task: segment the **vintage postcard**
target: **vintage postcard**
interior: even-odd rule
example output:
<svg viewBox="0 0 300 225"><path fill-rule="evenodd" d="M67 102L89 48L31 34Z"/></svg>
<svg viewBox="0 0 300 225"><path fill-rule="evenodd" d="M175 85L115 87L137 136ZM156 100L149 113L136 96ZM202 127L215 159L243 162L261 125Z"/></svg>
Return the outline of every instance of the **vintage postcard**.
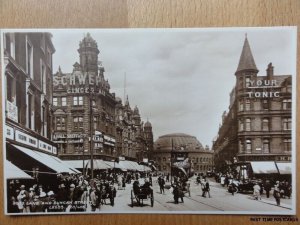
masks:
<svg viewBox="0 0 300 225"><path fill-rule="evenodd" d="M4 137L3 141L4 201L5 215L133 213L184 214L215 214L292 215L296 214L296 150L295 146L296 90L296 27L267 27L263 28L147 29L1 29L1 40L3 128Z"/></svg>

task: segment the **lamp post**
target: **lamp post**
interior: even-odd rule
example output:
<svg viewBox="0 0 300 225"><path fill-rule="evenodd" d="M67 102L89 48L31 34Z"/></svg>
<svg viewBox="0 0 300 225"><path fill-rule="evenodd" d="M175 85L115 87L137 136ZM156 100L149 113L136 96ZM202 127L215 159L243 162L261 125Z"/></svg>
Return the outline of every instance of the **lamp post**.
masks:
<svg viewBox="0 0 300 225"><path fill-rule="evenodd" d="M171 155L170 162L171 160L170 171L170 179L172 185L173 174L172 173L173 159L173 147L174 149L173 142L173 138L172 140L171 144L172 142L171 149Z"/></svg>
<svg viewBox="0 0 300 225"><path fill-rule="evenodd" d="M113 185L115 182L115 168L116 158L114 158L113 162L114 161L113 175ZM115 148L114 147L112 152L114 157L115 157L116 152Z"/></svg>

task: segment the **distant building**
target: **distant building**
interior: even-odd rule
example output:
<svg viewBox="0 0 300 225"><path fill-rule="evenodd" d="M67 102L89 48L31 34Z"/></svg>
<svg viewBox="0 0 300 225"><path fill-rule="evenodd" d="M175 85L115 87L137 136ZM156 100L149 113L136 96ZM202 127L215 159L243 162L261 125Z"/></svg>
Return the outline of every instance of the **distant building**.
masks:
<svg viewBox="0 0 300 225"><path fill-rule="evenodd" d="M117 157L122 156L129 159L137 161L141 161L144 155L147 150L143 124L137 106L132 110L129 104L128 96L123 106L122 100L110 91L110 83L105 79L104 72L104 68L98 60L99 50L96 42L88 33L79 44L79 53L80 63L74 63L72 73L63 73L60 68L53 76L53 82L54 86L53 97L54 125L53 140L58 144L59 156L66 160L73 160L90 159L92 152L95 159L102 159L110 161ZM90 138L92 136L92 146Z"/></svg>
<svg viewBox="0 0 300 225"><path fill-rule="evenodd" d="M153 153L151 159L156 162L157 170L166 174L171 172L171 159L173 164L177 162L182 162L188 158L191 165L191 169L196 173L201 173L206 174L207 171L212 171L214 166L213 163L213 151L209 150L208 147L204 148L200 142L196 138L196 137L181 133L174 133L161 136L155 141Z"/></svg>
<svg viewBox="0 0 300 225"><path fill-rule="evenodd" d="M230 102L228 112L224 112L222 118L222 123L219 128L218 134L213 143L215 165L218 171L225 166L234 162L267 161L274 161L291 162L291 143L292 115L291 111L292 101L292 79L291 75L275 75L272 63L268 65L265 76L258 76L258 71L250 47L247 37L246 37L237 70L235 71L236 83L230 95Z"/></svg>

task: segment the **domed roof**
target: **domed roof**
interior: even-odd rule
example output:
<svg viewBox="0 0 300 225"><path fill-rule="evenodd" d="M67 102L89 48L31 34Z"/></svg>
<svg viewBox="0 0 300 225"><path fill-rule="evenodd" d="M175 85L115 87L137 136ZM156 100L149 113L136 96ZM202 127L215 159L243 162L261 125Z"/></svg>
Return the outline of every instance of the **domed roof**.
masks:
<svg viewBox="0 0 300 225"><path fill-rule="evenodd" d="M172 144L173 146L173 150L176 151L205 151L202 145L197 139L195 136L187 135L189 134L179 133L171 133L173 134L169 134L161 136L155 141L154 146L155 151L171 151L172 149Z"/></svg>
<svg viewBox="0 0 300 225"><path fill-rule="evenodd" d="M147 121L144 126L145 127L152 127L151 123L148 121Z"/></svg>

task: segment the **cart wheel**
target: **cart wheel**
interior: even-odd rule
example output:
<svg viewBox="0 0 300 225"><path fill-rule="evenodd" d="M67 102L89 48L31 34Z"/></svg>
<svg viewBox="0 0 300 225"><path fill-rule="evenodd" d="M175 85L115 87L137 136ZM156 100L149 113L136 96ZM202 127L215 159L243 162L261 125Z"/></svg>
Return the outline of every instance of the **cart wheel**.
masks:
<svg viewBox="0 0 300 225"><path fill-rule="evenodd" d="M134 200L132 189L131 191L131 207L133 207L133 198Z"/></svg>

